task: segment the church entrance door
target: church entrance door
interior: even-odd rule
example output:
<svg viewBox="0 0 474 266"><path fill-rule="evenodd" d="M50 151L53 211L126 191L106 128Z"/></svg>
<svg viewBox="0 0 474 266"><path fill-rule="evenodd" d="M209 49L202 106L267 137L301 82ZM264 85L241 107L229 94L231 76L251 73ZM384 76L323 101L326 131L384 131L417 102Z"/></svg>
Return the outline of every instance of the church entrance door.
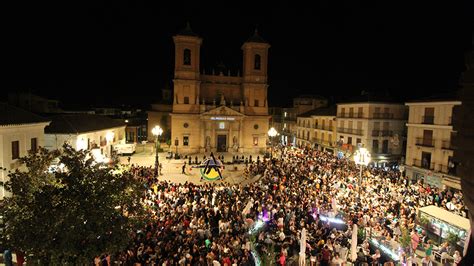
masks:
<svg viewBox="0 0 474 266"><path fill-rule="evenodd" d="M226 152L227 145L226 140L227 142L227 135L217 135L217 151L220 152Z"/></svg>

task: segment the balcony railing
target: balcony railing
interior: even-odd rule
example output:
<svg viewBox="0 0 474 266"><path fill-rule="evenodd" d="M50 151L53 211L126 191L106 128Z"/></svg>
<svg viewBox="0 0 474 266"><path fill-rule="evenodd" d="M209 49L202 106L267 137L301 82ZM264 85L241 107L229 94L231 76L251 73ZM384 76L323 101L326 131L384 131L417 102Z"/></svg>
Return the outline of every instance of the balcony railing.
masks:
<svg viewBox="0 0 474 266"><path fill-rule="evenodd" d="M417 138L416 139L416 145L421 146L430 147L434 147L434 144L435 140L433 139Z"/></svg>
<svg viewBox="0 0 474 266"><path fill-rule="evenodd" d="M422 124L434 124L434 116L422 116Z"/></svg>
<svg viewBox="0 0 474 266"><path fill-rule="evenodd" d="M321 125L317 125L313 128L317 129L329 131L332 131L333 130L333 126L323 125L325 126Z"/></svg>
<svg viewBox="0 0 474 266"><path fill-rule="evenodd" d="M381 136L385 137L387 136L391 136L393 135L393 131L389 130L372 130L372 136L374 137Z"/></svg>
<svg viewBox="0 0 474 266"><path fill-rule="evenodd" d="M413 164L418 167L424 168L425 169L434 170L434 163L424 162L422 160L414 159L414 163Z"/></svg>
<svg viewBox="0 0 474 266"><path fill-rule="evenodd" d="M392 150L391 149L387 149L385 152L383 149L379 148L373 148L372 151L375 154L392 154Z"/></svg>
<svg viewBox="0 0 474 266"><path fill-rule="evenodd" d="M337 116L337 117L342 118L363 118L363 113L339 113Z"/></svg>
<svg viewBox="0 0 474 266"><path fill-rule="evenodd" d="M392 119L394 118L394 114L392 113L373 113L373 118L378 119Z"/></svg>
<svg viewBox="0 0 474 266"><path fill-rule="evenodd" d="M447 140L443 140L442 143L442 149L451 150L453 150L453 146L451 145L451 141Z"/></svg>
<svg viewBox="0 0 474 266"><path fill-rule="evenodd" d="M356 135L363 135L362 129L358 129L344 128L338 128L338 133L344 133Z"/></svg>

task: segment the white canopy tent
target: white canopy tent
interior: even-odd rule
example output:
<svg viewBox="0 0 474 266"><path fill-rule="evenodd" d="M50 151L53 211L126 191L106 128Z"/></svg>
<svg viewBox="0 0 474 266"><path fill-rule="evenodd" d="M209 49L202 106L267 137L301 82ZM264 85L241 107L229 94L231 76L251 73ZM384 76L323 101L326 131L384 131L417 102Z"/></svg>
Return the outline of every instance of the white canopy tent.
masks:
<svg viewBox="0 0 474 266"><path fill-rule="evenodd" d="M438 219L443 221L448 224L450 224L464 230L469 231L470 227L470 224L469 219L460 216L444 209L433 205L429 206L428 206L420 208L419 211L421 213L425 213Z"/></svg>

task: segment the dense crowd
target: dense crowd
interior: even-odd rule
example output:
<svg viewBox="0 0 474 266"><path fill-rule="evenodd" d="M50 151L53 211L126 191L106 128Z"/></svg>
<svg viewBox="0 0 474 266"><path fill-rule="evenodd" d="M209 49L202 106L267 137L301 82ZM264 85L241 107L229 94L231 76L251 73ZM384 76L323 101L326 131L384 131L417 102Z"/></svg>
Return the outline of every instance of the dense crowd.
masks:
<svg viewBox="0 0 474 266"><path fill-rule="evenodd" d="M374 236L394 245L398 245L402 227L414 230L417 208L428 205L436 205L467 217L467 209L462 205L462 193L423 185L419 182L413 183L396 171L368 167L362 174L363 178L359 181L359 167L346 158L339 159L330 153L312 150L296 150L284 148L279 150L280 154L277 158L249 163L245 172L250 176L260 176L257 181L245 186L222 183L218 184L210 183L201 185L189 183L175 184L153 178L153 168L132 166L133 173L145 183L143 203L150 206L153 221L134 235L134 240L125 251L115 256L113 260L128 265L140 264L147 265L255 265L256 254L272 259L276 265L284 265L299 254L302 228L306 229L306 255L313 266L317 259L323 265L342 265L349 257L352 224L356 223L365 228ZM371 251L366 240L361 245L359 260L376 261L380 259L380 250ZM252 228L257 220L264 221L264 226L253 235ZM331 223L329 218L339 218L344 224Z"/></svg>

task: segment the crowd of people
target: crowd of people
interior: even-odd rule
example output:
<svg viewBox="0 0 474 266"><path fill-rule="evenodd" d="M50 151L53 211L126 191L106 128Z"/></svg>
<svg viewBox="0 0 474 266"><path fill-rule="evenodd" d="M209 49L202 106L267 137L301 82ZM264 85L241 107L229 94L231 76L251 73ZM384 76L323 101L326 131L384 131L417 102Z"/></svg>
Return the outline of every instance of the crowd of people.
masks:
<svg viewBox="0 0 474 266"><path fill-rule="evenodd" d="M396 171L368 167L359 181L359 168L348 158L340 159L330 153L320 151L282 148L272 160L261 160L250 162L245 171L250 176L261 175L258 180L245 186L220 182L199 184L188 183L176 184L154 178L153 168L133 166L131 171L145 183L143 203L151 207L152 222L134 234L134 240L124 252L115 255L113 260L126 265L214 265L255 265L256 260L263 259L282 266L299 255L302 230L306 231L305 255L312 266L318 261L323 265L342 265L350 259L352 225L357 224L373 237L394 246L400 245L401 227L414 231L417 208L428 205L436 205L467 217L467 211L462 202L462 193L428 186L419 182L413 183ZM358 261L377 262L382 259L378 248L371 250L369 240L360 243ZM263 221L262 229L253 231L257 221Z"/></svg>

